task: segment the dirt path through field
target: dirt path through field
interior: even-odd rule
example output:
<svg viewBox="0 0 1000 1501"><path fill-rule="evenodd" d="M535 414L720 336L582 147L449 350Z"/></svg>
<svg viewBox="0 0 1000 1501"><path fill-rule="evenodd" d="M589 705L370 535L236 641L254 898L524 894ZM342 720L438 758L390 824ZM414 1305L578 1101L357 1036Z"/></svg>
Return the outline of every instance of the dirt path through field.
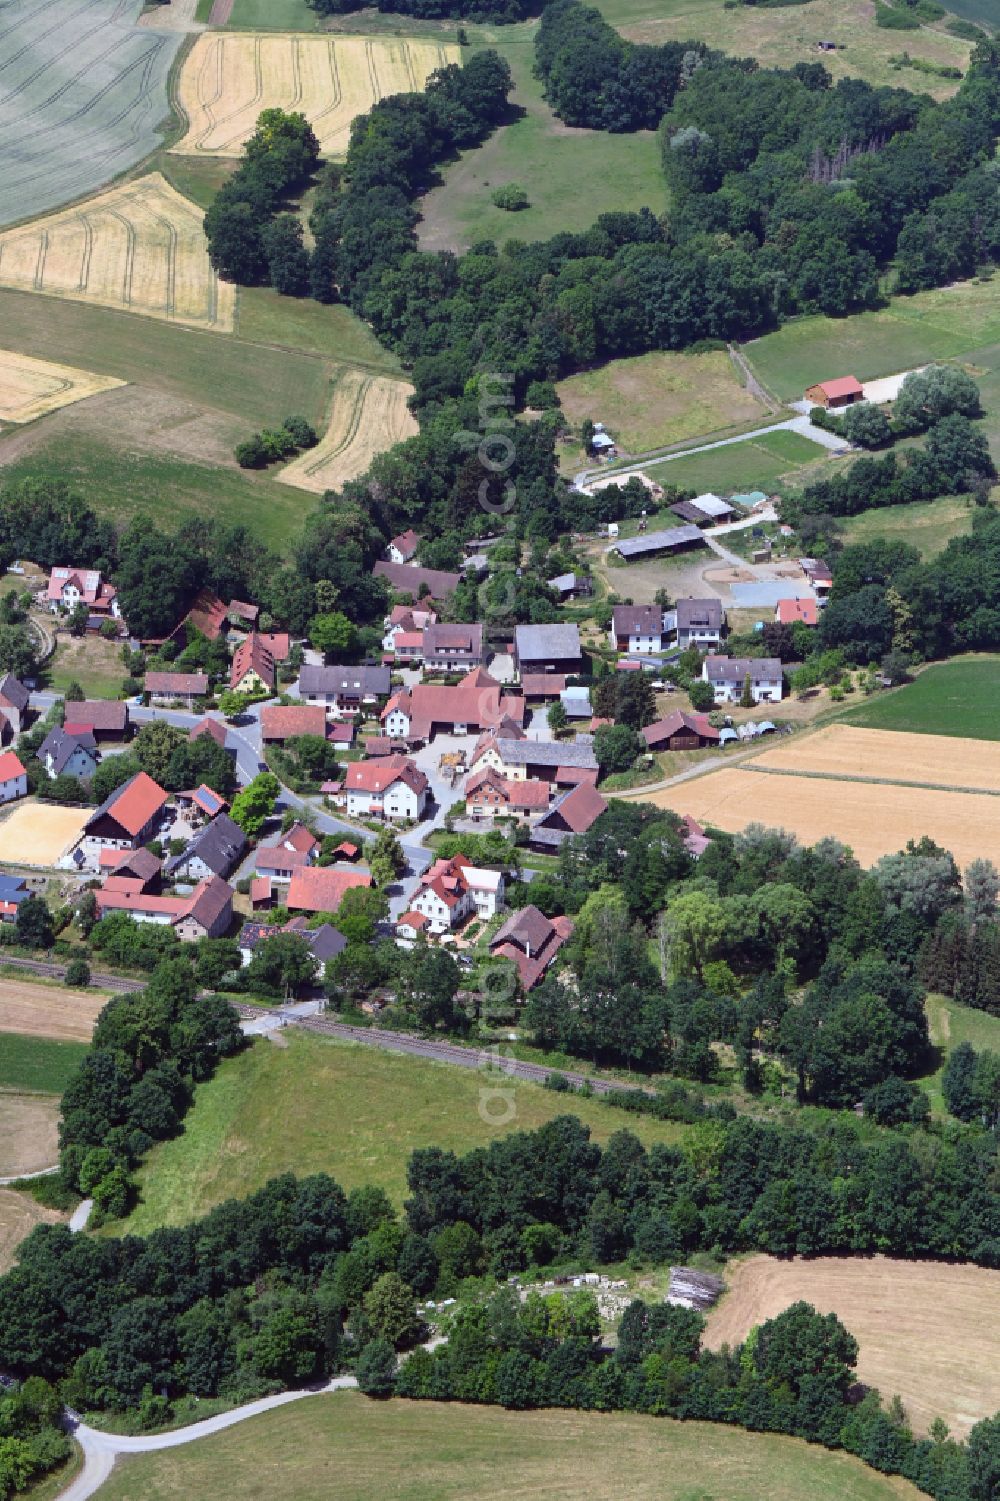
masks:
<svg viewBox="0 0 1000 1501"><path fill-rule="evenodd" d="M223 26L228 24L231 18L234 0L213 0L209 21L212 26Z"/></svg>
<svg viewBox="0 0 1000 1501"><path fill-rule="evenodd" d="M0 1034L4 1032L72 1041L89 1041L98 1015L108 1000L108 994L53 986L33 984L0 976Z"/></svg>
<svg viewBox="0 0 1000 1501"><path fill-rule="evenodd" d="M942 1416L957 1437L963 1437L975 1423L1000 1408L1000 1271L964 1264L897 1261L881 1257L781 1261L767 1256L754 1256L728 1270L729 1291L708 1318L704 1343L710 1348L741 1342L754 1325L774 1316L801 1298L823 1313L834 1312L859 1342L858 1374L861 1380L878 1388L885 1400L898 1393L916 1430L925 1433L936 1415Z"/></svg>
<svg viewBox="0 0 1000 1501"><path fill-rule="evenodd" d="M0 1092L0 1178L38 1172L50 1167L56 1162L58 1154L57 1126L59 1105L57 1097Z"/></svg>

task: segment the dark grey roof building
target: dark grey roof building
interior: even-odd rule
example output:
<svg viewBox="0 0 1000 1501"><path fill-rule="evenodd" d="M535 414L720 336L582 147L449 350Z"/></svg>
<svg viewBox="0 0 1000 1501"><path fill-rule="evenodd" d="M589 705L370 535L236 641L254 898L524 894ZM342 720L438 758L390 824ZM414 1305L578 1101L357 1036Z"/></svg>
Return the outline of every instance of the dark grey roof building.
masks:
<svg viewBox="0 0 1000 1501"><path fill-rule="evenodd" d="M202 879L207 873L226 878L239 862L247 846L246 836L237 824L225 813L221 813L196 834L184 851L168 860L164 870L169 879L185 873Z"/></svg>

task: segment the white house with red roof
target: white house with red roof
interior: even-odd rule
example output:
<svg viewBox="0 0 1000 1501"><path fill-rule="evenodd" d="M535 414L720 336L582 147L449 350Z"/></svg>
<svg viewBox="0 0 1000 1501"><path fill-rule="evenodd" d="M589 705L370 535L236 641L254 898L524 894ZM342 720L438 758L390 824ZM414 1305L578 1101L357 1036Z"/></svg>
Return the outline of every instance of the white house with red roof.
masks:
<svg viewBox="0 0 1000 1501"><path fill-rule="evenodd" d="M438 617L434 611L399 604L393 607L389 615L385 617L384 624L385 633L382 642L383 652L396 652L398 639L401 634L421 636L425 628L436 623Z"/></svg>
<svg viewBox="0 0 1000 1501"><path fill-rule="evenodd" d="M486 921L502 909L505 899L505 884L502 872L474 866L464 855L458 854L449 860L439 859L424 873L410 904L410 911L403 916L402 922L416 914L426 920L420 929L431 935L438 935L452 931L474 915Z"/></svg>
<svg viewBox="0 0 1000 1501"><path fill-rule="evenodd" d="M387 550L387 558L389 562L396 564L408 564L416 558L420 540L419 536L413 529L409 529L390 540Z"/></svg>
<svg viewBox="0 0 1000 1501"><path fill-rule="evenodd" d="M81 603L85 604L90 612L120 618L121 613L117 600L117 592L114 586L104 580L99 570L61 566L52 569L47 586L46 599L52 613L57 613L61 609L72 611Z"/></svg>
<svg viewBox="0 0 1000 1501"><path fill-rule="evenodd" d="M113 877L109 878L104 887L96 892L97 911L100 916L117 911L125 912L137 922L173 927L182 942L195 942L202 938L223 936L232 924L232 888L221 878L214 876L200 882L187 897L164 897L139 888L143 882Z"/></svg>
<svg viewBox="0 0 1000 1501"><path fill-rule="evenodd" d="M525 708L524 697L503 694L500 683L480 668L471 670L454 686L418 683L414 688L399 690L390 698L380 716L384 734L393 739L424 741L432 739L435 733L465 734L497 728L506 718L518 726L523 724Z"/></svg>
<svg viewBox="0 0 1000 1501"><path fill-rule="evenodd" d="M344 787L348 817L379 817L391 820L418 820L422 817L429 798L429 782L427 776L406 756L390 755L347 765Z"/></svg>
<svg viewBox="0 0 1000 1501"><path fill-rule="evenodd" d="M27 795L28 789L26 771L18 756L11 750L0 755L0 803L7 803Z"/></svg>
<svg viewBox="0 0 1000 1501"><path fill-rule="evenodd" d="M83 845L98 855L101 848L134 849L149 842L153 838L159 818L169 799L169 794L144 772L140 771L112 793L90 817L84 827Z"/></svg>

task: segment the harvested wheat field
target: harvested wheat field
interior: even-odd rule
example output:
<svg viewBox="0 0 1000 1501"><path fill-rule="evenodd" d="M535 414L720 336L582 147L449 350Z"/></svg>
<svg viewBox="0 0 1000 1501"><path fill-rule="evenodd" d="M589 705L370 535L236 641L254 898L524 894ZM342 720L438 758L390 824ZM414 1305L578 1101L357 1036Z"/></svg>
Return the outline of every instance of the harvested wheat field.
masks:
<svg viewBox="0 0 1000 1501"><path fill-rule="evenodd" d="M859 1342L858 1375L863 1382L878 1387L885 1399L898 1394L916 1431L925 1432L936 1415L941 1415L957 1437L965 1434L974 1423L1000 1409L1000 1272L965 1264L896 1261L886 1258L829 1258L780 1260L757 1255L728 1269L729 1292L709 1315L704 1342L711 1348L743 1341L752 1326L774 1316L799 1299L812 1303L820 1313L834 1312Z"/></svg>
<svg viewBox="0 0 1000 1501"><path fill-rule="evenodd" d="M0 1092L0 1178L38 1172L52 1166L58 1159L57 1125L59 1112L58 1097Z"/></svg>
<svg viewBox="0 0 1000 1501"><path fill-rule="evenodd" d="M66 1215L45 1208L25 1193L10 1189L0 1188L0 1275L9 1270L15 1261L17 1247L36 1225L43 1223L58 1223L66 1220Z"/></svg>
<svg viewBox="0 0 1000 1501"><path fill-rule="evenodd" d="M123 381L66 366L32 358L14 351L0 349L0 421L22 424L89 397L125 385Z"/></svg>
<svg viewBox="0 0 1000 1501"><path fill-rule="evenodd" d="M1000 792L1000 742L868 729L835 723L814 733L776 746L755 759L752 765L782 771L801 771L836 777L858 777L884 779L901 784L920 784Z"/></svg>
<svg viewBox="0 0 1000 1501"><path fill-rule="evenodd" d="M188 131L173 151L191 155L237 156L253 132L262 109L276 107L303 112L314 128L324 156L345 156L352 120L386 95L421 90L434 69L460 61L460 48L428 39L257 33L206 33L199 37L181 69L177 98L189 121Z"/></svg>
<svg viewBox="0 0 1000 1501"><path fill-rule="evenodd" d="M209 263L200 209L173 189L161 174L156 173L110 190L73 208L0 235L0 286L92 303L175 322L232 332L236 289L218 278Z"/></svg>
<svg viewBox="0 0 1000 1501"><path fill-rule="evenodd" d="M0 1032L62 1041L89 1042L97 1019L108 999L108 994L88 988L84 991L56 985L36 984L4 976L0 980Z"/></svg>
<svg viewBox="0 0 1000 1501"><path fill-rule="evenodd" d="M752 822L787 829L807 845L831 835L849 846L862 864L868 867L885 854L900 851L909 839L929 835L952 853L961 867L980 857L993 857L1000 846L1000 797L987 793L932 791L901 785L886 785L749 770L735 767L703 775L652 793L634 792L623 796L670 809L731 832L739 832Z"/></svg>
<svg viewBox="0 0 1000 1501"><path fill-rule="evenodd" d="M406 403L414 388L404 382L381 376L372 376L356 369L346 369L335 379L328 427L317 447L305 452L277 475L282 482L317 493L336 488L366 471L375 456L398 442L417 434L419 428Z"/></svg>
<svg viewBox="0 0 1000 1501"><path fill-rule="evenodd" d="M0 863L46 867L53 866L78 839L91 810L30 802L20 804L0 825Z"/></svg>

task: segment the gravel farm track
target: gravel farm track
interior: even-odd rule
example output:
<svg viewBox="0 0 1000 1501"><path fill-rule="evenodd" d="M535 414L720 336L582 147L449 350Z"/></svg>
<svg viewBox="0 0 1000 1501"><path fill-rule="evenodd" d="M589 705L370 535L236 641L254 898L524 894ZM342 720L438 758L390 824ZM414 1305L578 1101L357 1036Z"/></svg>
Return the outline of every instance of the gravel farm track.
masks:
<svg viewBox="0 0 1000 1501"><path fill-rule="evenodd" d="M158 129L169 116L168 77L184 34L137 26L143 0L4 0L0 5L0 182L0 225L16 223L80 198L141 161L162 142Z"/></svg>

